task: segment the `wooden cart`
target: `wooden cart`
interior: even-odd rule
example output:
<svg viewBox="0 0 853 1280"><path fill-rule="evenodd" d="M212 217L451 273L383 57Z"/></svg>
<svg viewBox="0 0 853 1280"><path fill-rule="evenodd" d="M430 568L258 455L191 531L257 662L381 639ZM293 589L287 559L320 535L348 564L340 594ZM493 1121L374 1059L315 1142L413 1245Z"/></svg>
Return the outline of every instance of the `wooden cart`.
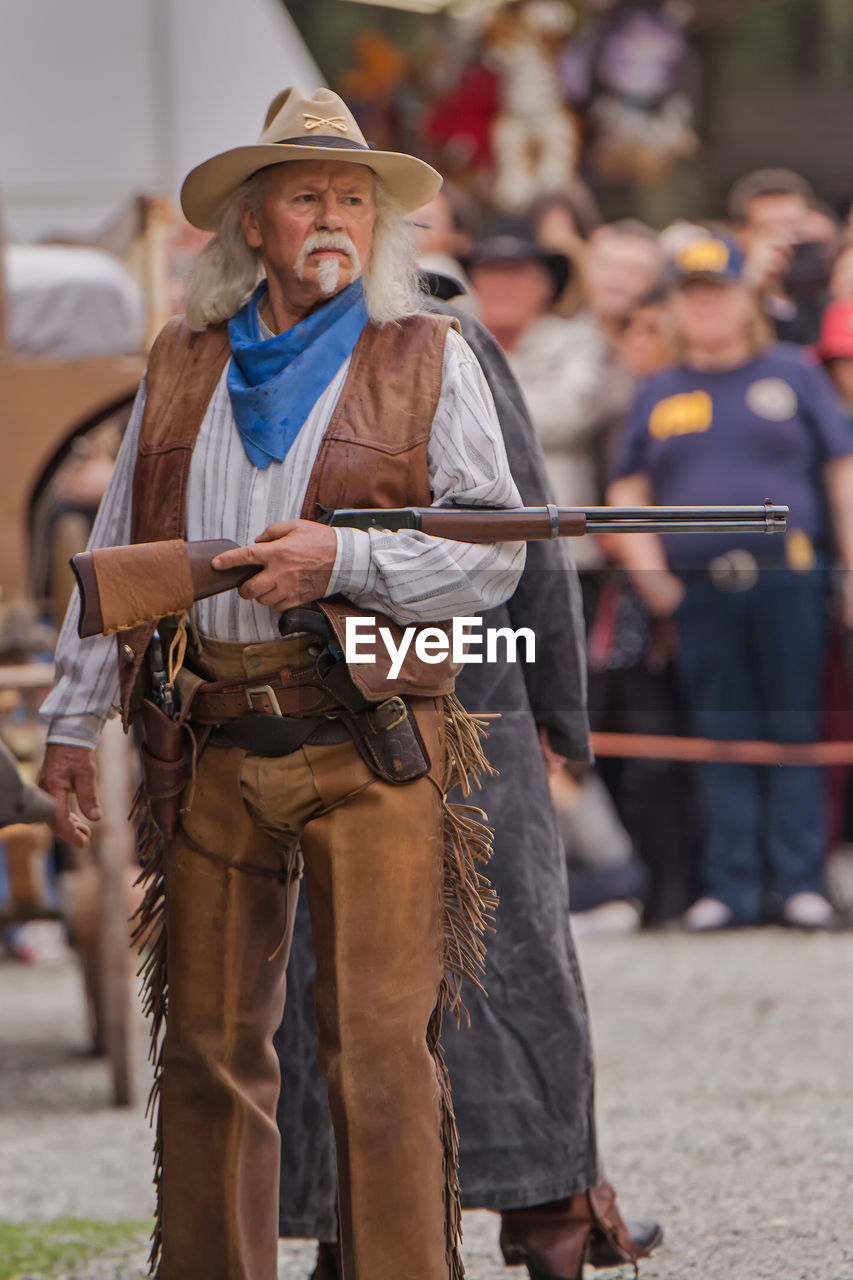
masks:
<svg viewBox="0 0 853 1280"><path fill-rule="evenodd" d="M135 905L137 867L134 834L127 817L130 810L134 760L118 720L108 722L98 749L99 786L104 818L94 828L91 848L71 867L58 873L59 894L49 898L45 864L53 838L45 824L0 828L0 841L5 846L10 904L0 911L0 928L36 920L62 919L81 964L92 1047L109 1059L113 1102L121 1107L137 1101L136 998L135 964L130 947L128 919ZM34 709L52 682L52 664L35 663L12 667L0 666L0 693L16 693Z"/></svg>
<svg viewBox="0 0 853 1280"><path fill-rule="evenodd" d="M99 752L99 786L104 817L94 830L91 850L60 873L59 903L50 904L42 870L52 837L46 827L9 827L0 833L6 851L12 902L0 916L0 926L36 919L63 918L82 964L93 1045L110 1059L113 1100L119 1106L136 1101L134 1030L136 981L128 920L134 905L132 885L136 875L134 834L128 820L136 767L135 753L116 720L107 724ZM33 512L37 501L78 439L118 412L128 413L144 367L144 355L63 360L39 358L10 351L6 341L5 313L0 289L0 432L4 462L0 472L0 606L7 608L32 601ZM19 661L14 666L0 665L0 698L17 703L15 718L34 714L53 678L50 664ZM64 547L63 555L82 547Z"/></svg>

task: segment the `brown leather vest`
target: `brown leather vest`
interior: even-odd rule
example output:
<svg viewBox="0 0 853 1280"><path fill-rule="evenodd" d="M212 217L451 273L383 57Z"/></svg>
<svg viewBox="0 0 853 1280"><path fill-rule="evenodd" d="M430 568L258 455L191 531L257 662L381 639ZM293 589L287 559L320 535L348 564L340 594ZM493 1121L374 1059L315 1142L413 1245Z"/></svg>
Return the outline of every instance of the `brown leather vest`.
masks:
<svg viewBox="0 0 853 1280"><path fill-rule="evenodd" d="M301 514L304 519L316 518L319 508L424 506L431 502L426 448L441 389L444 346L451 319L419 314L395 324L366 327L354 351L347 380L318 451ZM152 347L146 375L146 401L133 480L131 538L134 543L184 537L186 493L193 450L211 398L230 355L226 326L215 326L196 334L180 318L169 321ZM411 647L396 681L387 679L387 662L350 668L354 680L368 697L382 698L396 692L435 696L452 691L456 668L448 661L428 666L419 662ZM155 625L147 623L117 636L122 712L126 724L136 708L141 692L140 674ZM372 616L337 596L322 606L342 640L345 615ZM375 614L378 624L400 630L383 615Z"/></svg>

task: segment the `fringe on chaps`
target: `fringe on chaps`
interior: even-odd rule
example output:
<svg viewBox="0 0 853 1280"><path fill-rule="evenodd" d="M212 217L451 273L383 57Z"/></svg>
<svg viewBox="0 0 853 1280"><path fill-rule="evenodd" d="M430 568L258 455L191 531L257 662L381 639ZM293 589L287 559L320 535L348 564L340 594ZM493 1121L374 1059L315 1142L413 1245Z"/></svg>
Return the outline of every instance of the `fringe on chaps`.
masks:
<svg viewBox="0 0 853 1280"><path fill-rule="evenodd" d="M482 775L495 775L484 753L481 740L487 736L487 718L472 716L453 694L444 696L445 757L443 783L443 886L444 974L426 1038L435 1063L440 1088L442 1141L444 1146L446 1242L450 1280L462 1280L464 1273L459 1247L463 1232L458 1173L458 1135L452 1103L449 1078L440 1043L443 1016L449 1012L459 1021L469 1018L461 996L466 979L482 992L486 952L484 934L493 930L497 898L481 868L491 856L492 833L480 808L468 802ZM168 1012L168 965L165 914L164 841L152 819L144 789L139 788L130 817L136 823L141 870L137 882L144 887L144 897L134 919L132 940L142 957L138 972L142 985L143 1010L150 1021L151 1040L149 1056L154 1072L146 1113L155 1133L154 1157L155 1221L149 1258L149 1275L157 1277L162 1241L162 1122L160 1102L163 1033ZM446 798L456 789L461 794L462 802Z"/></svg>

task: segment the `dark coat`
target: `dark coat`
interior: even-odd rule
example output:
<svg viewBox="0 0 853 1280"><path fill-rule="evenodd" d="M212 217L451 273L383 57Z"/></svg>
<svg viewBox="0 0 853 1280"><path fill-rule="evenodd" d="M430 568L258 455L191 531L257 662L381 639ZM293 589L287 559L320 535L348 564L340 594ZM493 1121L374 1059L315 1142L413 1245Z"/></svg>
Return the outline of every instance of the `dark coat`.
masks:
<svg viewBox="0 0 853 1280"><path fill-rule="evenodd" d="M483 616L485 626L531 627L536 635L536 663L467 665L456 688L469 711L499 711L502 718L492 725L486 751L500 778L487 780L478 799L495 831L494 853L488 874L500 897L496 934L490 938L485 982L490 998L469 989L465 997L471 1018L470 1030L446 1025L443 1036L460 1136L460 1176L464 1206L497 1209L524 1206L567 1196L595 1184L598 1174L593 1107L593 1069L586 1005L569 926L566 867L537 736L537 725L547 726L553 747L573 760L589 760L581 605L577 576L562 542L529 543L526 569L511 601ZM323 1082L316 1069L313 1006L313 956L308 915L304 899L298 911L288 977L288 1006L275 1040L283 1072L277 1119L283 1135L279 1233L284 1237L336 1239L334 1155ZM520 393L499 347L479 322L436 301L435 310L459 315L465 337L481 362L495 398L512 472L526 506L551 501L542 457Z"/></svg>

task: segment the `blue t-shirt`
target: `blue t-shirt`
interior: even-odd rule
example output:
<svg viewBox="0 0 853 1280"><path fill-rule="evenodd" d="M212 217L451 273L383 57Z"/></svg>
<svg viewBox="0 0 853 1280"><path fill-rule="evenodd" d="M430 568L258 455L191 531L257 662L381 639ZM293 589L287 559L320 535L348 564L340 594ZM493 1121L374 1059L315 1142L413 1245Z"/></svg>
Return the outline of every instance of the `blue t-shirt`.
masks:
<svg viewBox="0 0 853 1280"><path fill-rule="evenodd" d="M712 373L678 366L655 375L640 388L630 413L613 478L644 472L651 481L656 505L759 505L768 499L790 507L787 538L755 534L676 534L663 537L670 564L674 569L705 567L712 558L739 547L750 551L762 566L791 564L791 549L812 543L817 552L827 549L829 532L821 471L826 462L853 454L853 442L829 376L798 347L776 344L740 368Z"/></svg>

